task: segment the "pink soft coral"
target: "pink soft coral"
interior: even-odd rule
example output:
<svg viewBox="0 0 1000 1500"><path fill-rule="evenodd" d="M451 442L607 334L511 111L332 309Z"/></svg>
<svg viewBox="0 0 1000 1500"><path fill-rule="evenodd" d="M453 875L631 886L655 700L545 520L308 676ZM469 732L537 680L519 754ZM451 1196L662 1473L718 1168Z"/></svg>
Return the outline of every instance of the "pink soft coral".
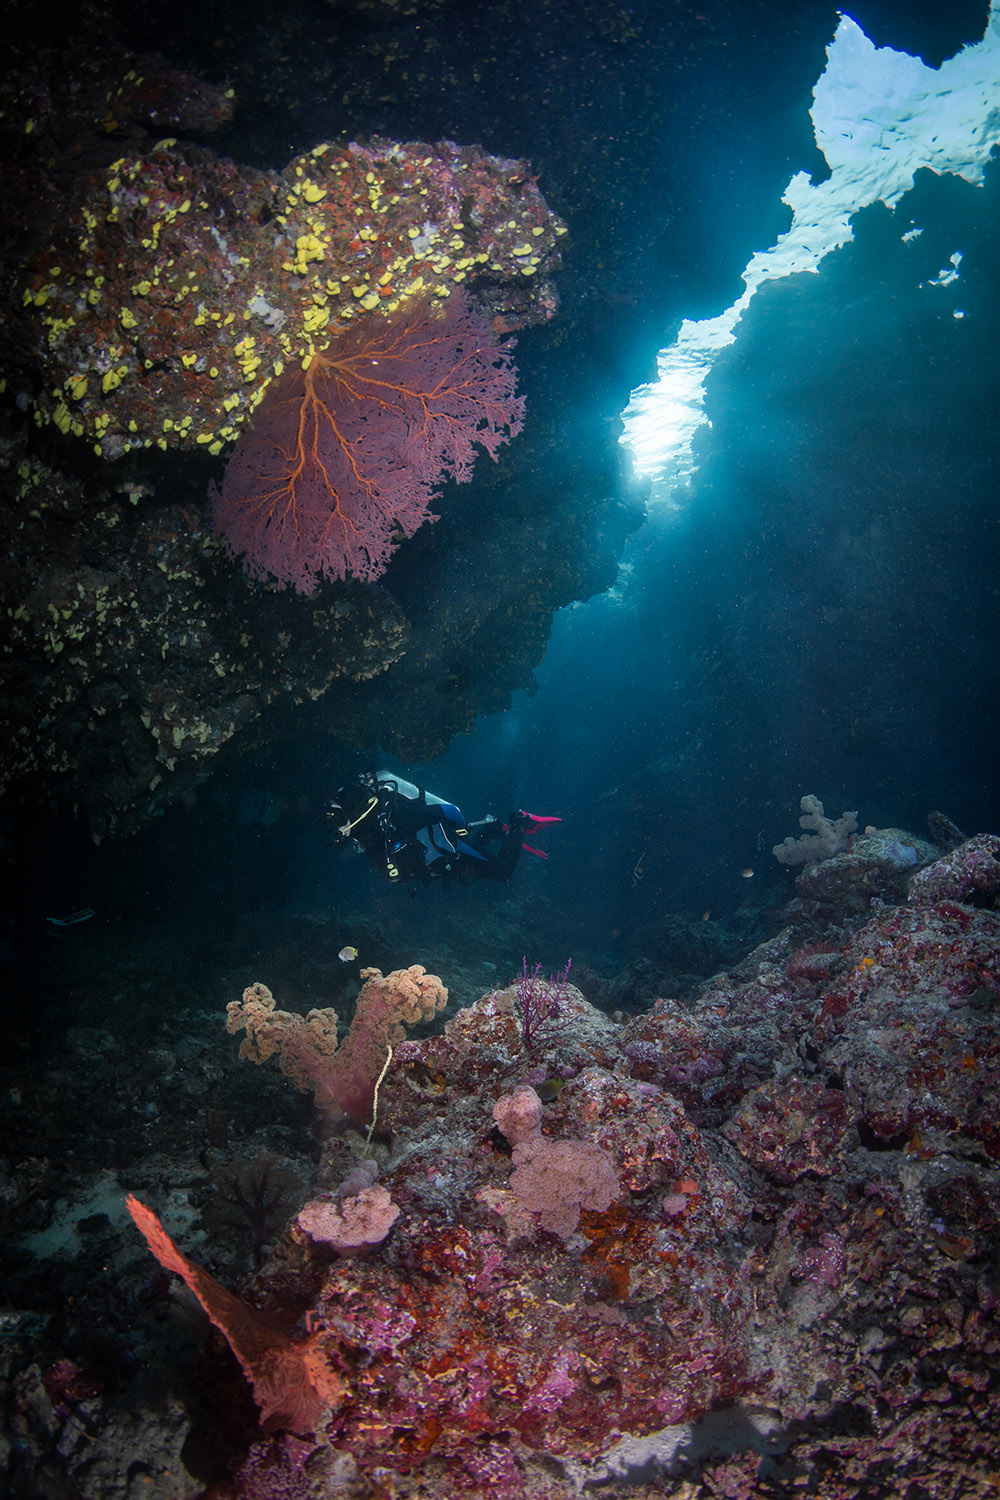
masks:
<svg viewBox="0 0 1000 1500"><path fill-rule="evenodd" d="M523 1086L498 1100L493 1111L494 1120L513 1146L512 1159L515 1167L509 1183L522 1209L532 1214L538 1226L565 1239L578 1227L581 1209L605 1211L620 1194L620 1183L610 1156L599 1145L581 1140L550 1141L541 1134L542 1103L534 1088Z"/></svg>

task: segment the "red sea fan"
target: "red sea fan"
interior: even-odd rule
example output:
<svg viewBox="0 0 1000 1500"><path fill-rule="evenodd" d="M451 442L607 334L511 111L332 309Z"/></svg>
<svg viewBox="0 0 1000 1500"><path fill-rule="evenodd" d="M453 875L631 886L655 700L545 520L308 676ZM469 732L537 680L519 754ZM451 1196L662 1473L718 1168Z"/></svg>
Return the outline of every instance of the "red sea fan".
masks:
<svg viewBox="0 0 1000 1500"><path fill-rule="evenodd" d="M315 1433L327 1412L340 1406L344 1385L324 1357L319 1332L304 1339L289 1337L272 1318L247 1304L181 1252L169 1237L155 1213L130 1194L126 1201L129 1212L156 1257L167 1270L182 1277L216 1327L224 1334L252 1386L265 1430L284 1428L300 1433Z"/></svg>
<svg viewBox="0 0 1000 1500"><path fill-rule="evenodd" d="M374 579L383 573L396 543L435 517L428 511L443 479L469 480L479 445L495 458L500 444L521 431L524 401L518 397L510 343L500 343L476 303L459 291L441 305L413 298L390 316L359 317L344 327L327 349L276 379L230 458L220 491L213 487L214 525L252 578L274 579L303 593L312 592L318 577Z"/></svg>

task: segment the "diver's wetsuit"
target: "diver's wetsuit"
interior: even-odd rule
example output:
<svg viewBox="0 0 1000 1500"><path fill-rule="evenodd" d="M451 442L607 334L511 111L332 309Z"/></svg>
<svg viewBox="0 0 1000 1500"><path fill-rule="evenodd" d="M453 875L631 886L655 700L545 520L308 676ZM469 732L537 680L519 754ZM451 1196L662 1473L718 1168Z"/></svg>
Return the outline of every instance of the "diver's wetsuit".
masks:
<svg viewBox="0 0 1000 1500"><path fill-rule="evenodd" d="M456 806L391 773L383 771L360 777L357 784L340 789L330 814L337 820L339 837L355 839L379 873L411 885L441 878L509 880L520 856L522 835L533 821L528 814L516 813L505 823L491 817L469 825Z"/></svg>

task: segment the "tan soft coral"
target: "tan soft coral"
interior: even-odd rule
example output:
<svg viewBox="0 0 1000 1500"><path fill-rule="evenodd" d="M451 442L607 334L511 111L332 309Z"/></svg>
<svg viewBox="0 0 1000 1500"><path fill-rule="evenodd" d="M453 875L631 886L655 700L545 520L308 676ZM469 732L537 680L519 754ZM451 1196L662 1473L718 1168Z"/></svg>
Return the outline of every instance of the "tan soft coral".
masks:
<svg viewBox="0 0 1000 1500"><path fill-rule="evenodd" d="M279 1009L268 986L258 982L246 988L241 999L227 1005L227 1029L231 1035L246 1030L239 1055L259 1064L277 1054L282 1069L303 1092L311 1092L321 1113L338 1122L345 1114L361 1125L371 1124L377 1083L392 1049L404 1038L406 1027L431 1019L447 1002L448 992L439 979L418 964L384 975L376 967L362 970L363 987L357 999L355 1015L345 1039L337 1046L337 1016L333 1009L313 1009L305 1016Z"/></svg>
<svg viewBox="0 0 1000 1500"><path fill-rule="evenodd" d="M784 865L813 864L832 857L848 848L850 837L857 829L857 815L855 811L845 812L835 821L825 816L822 802L813 795L804 795L800 801L801 814L798 825L808 831L797 838L789 836L773 847L774 856Z"/></svg>

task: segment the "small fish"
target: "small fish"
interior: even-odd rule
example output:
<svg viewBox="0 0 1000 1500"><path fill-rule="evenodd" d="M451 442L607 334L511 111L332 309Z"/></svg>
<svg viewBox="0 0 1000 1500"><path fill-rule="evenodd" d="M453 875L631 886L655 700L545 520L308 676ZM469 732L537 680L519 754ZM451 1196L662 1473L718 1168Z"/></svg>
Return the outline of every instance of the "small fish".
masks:
<svg viewBox="0 0 1000 1500"><path fill-rule="evenodd" d="M740 873L741 878L748 879L753 878L755 873L754 869L748 867L741 870Z"/></svg>
<svg viewBox="0 0 1000 1500"><path fill-rule="evenodd" d="M342 948L338 954L338 958L343 962L352 962L358 958L358 949L350 944Z"/></svg>
<svg viewBox="0 0 1000 1500"><path fill-rule="evenodd" d="M563 1086L564 1080L560 1078L547 1078L539 1087L537 1091L539 1097L543 1103L551 1103L556 1099Z"/></svg>
<svg viewBox="0 0 1000 1500"><path fill-rule="evenodd" d="M645 875L644 862L646 851L644 848L634 867L632 874L632 882L633 886L637 885Z"/></svg>

